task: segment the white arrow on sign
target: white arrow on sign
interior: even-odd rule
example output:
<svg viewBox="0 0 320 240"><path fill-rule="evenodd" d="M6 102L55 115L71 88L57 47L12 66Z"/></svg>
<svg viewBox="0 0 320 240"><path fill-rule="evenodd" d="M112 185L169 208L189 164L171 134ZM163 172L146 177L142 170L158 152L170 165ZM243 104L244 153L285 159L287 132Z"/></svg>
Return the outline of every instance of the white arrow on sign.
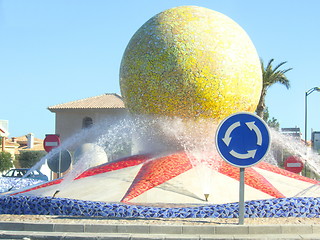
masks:
<svg viewBox="0 0 320 240"><path fill-rule="evenodd" d="M232 151L231 149L230 154L233 156L239 159L243 159L254 158L255 155L257 150L248 150L247 153L243 154L237 152L233 150Z"/></svg>
<svg viewBox="0 0 320 240"><path fill-rule="evenodd" d="M254 130L255 134L256 132L257 138L257 145L261 146L262 144L262 135L260 129L256 126L254 121L252 122L246 122L246 124L250 130Z"/></svg>
<svg viewBox="0 0 320 240"><path fill-rule="evenodd" d="M234 129L240 126L240 122L238 122L240 121L236 122L231 125L230 125L225 134L224 138L222 138L222 142L223 140L224 142L228 147L232 138L231 139L230 135Z"/></svg>
<svg viewBox="0 0 320 240"><path fill-rule="evenodd" d="M240 121L238 121L229 126L225 134L224 138L222 138L222 141L229 147L232 137L230 137L231 134L233 130L240 126ZM247 122L245 123L249 129L254 131L257 137L257 145L261 146L262 144L262 135L260 129L256 126L255 121L251 121L253 122ZM233 156L239 159L243 159L254 158L254 157L256 153L257 149L253 150L248 150L247 153L241 154L243 153L239 153L233 150L232 149L229 153Z"/></svg>

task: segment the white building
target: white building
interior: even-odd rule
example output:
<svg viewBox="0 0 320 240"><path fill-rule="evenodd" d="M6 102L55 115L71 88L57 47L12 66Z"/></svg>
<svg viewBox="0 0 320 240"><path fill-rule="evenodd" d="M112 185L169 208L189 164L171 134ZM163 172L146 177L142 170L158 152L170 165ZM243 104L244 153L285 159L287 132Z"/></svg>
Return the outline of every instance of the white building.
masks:
<svg viewBox="0 0 320 240"><path fill-rule="evenodd" d="M77 133L82 129L88 127L101 121L110 121L110 124L123 118L127 115L127 111L125 108L124 103L122 99L118 94L112 93L108 93L101 95L97 96L78 100L48 107L48 110L56 114L55 119L55 133L60 135L60 138L62 142L66 139L72 136Z"/></svg>

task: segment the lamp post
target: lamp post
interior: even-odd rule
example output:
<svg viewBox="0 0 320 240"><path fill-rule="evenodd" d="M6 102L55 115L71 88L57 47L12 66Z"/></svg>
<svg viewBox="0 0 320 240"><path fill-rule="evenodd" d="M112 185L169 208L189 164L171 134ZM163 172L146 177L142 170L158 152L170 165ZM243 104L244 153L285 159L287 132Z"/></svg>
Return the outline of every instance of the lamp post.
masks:
<svg viewBox="0 0 320 240"><path fill-rule="evenodd" d="M317 91L318 91L319 93L320 89L319 87L314 87L305 92L305 145L307 145L307 100L308 94L309 96L312 92ZM306 163L305 165L305 176L306 174Z"/></svg>
<svg viewBox="0 0 320 240"><path fill-rule="evenodd" d="M309 96L312 92L317 91L318 91L319 93L320 89L319 87L314 87L305 92L305 143L307 146L307 100L308 94Z"/></svg>

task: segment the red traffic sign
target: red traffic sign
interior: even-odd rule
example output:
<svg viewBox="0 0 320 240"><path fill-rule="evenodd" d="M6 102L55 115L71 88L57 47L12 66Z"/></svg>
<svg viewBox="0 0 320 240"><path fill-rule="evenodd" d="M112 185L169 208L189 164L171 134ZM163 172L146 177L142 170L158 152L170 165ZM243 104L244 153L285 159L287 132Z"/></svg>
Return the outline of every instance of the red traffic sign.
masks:
<svg viewBox="0 0 320 240"><path fill-rule="evenodd" d="M60 144L60 139L59 135L53 134L46 134L46 137L45 137L43 145L46 152L50 152L53 148L58 147Z"/></svg>
<svg viewBox="0 0 320 240"><path fill-rule="evenodd" d="M285 169L291 172L296 173L300 173L302 170L304 166L303 160L300 158L296 156L290 156L285 160L284 165Z"/></svg>

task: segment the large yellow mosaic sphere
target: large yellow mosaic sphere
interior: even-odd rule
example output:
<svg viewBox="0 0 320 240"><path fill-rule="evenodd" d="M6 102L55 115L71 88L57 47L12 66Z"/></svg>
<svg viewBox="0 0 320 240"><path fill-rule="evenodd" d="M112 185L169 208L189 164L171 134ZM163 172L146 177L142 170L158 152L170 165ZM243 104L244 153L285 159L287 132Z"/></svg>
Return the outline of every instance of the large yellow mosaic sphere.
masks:
<svg viewBox="0 0 320 240"><path fill-rule="evenodd" d="M262 85L262 77L260 61L255 48L245 31L234 21L222 14L206 8L193 6L182 6L163 11L150 19L133 35L123 55L120 70L120 81L121 93L130 112L138 114L173 116L192 118L211 118L220 120L233 113L240 111L246 111L253 112L256 108L260 96Z"/></svg>

